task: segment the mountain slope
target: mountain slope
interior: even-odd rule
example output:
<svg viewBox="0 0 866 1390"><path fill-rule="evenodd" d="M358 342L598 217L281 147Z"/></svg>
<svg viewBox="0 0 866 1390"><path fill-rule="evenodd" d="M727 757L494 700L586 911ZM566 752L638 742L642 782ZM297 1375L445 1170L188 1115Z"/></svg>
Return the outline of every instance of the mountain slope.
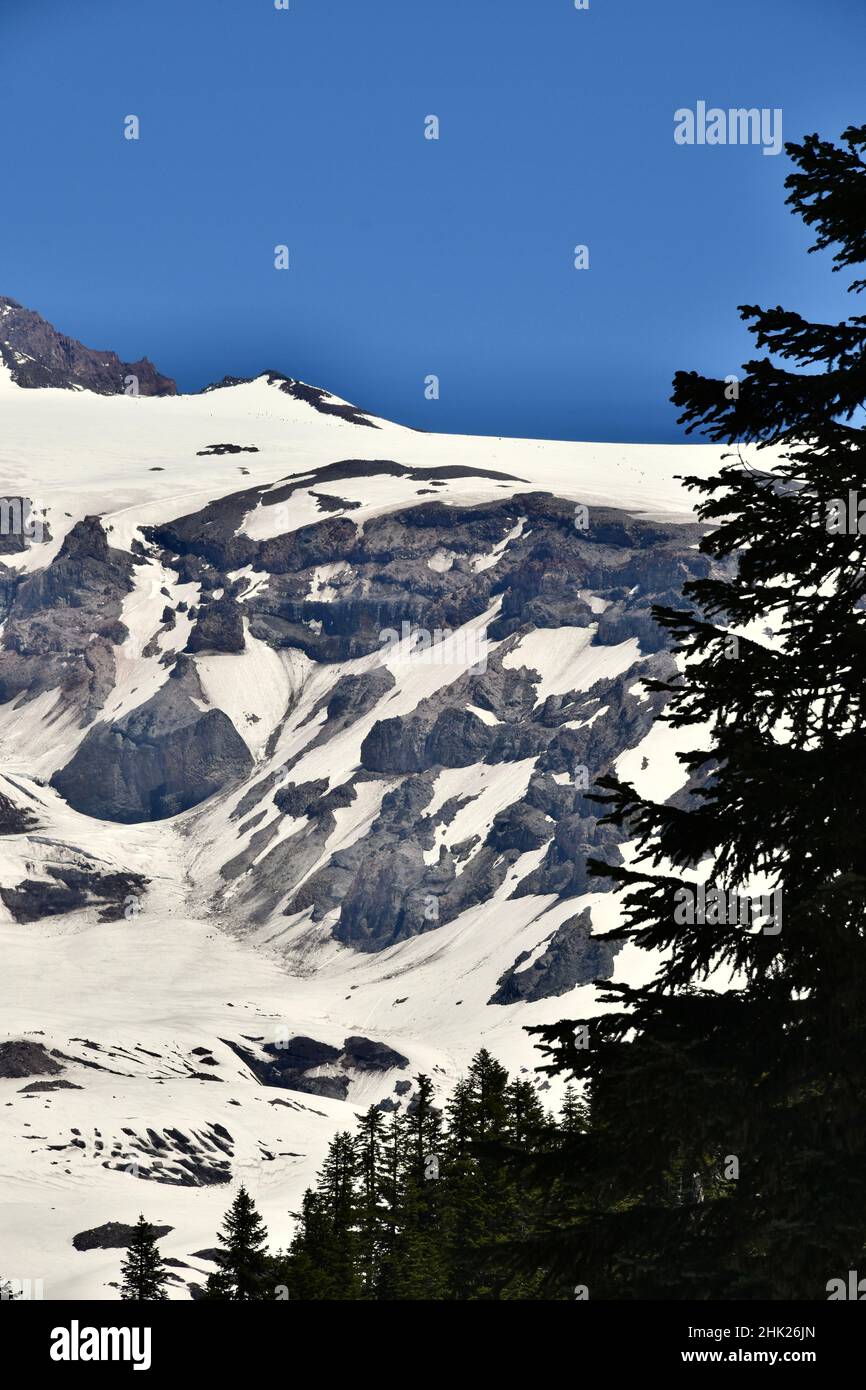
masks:
<svg viewBox="0 0 866 1390"><path fill-rule="evenodd" d="M413 1072L430 1071L444 1093L482 1042L514 1070L535 1065L524 1026L591 1009L594 977L648 969L593 938L615 922L616 902L586 878L587 854L630 854L598 820L586 790L612 766L668 797L683 788L672 732L651 722L659 704L639 679L673 669L649 610L705 565L679 473L715 470L716 448L599 445L441 436L403 429L275 372L187 397L25 388L0 364L0 485L6 498L28 498L46 525L3 551L0 573L0 946L3 951L0 1140L4 1277L44 1278L46 1297L110 1297L120 1253L72 1246L80 1231L146 1216L173 1229L163 1242L184 1297L210 1267L193 1253L209 1247L232 1181L244 1177L280 1245L290 1236L293 1211L335 1128L352 1128L358 1107L409 1104Z"/></svg>

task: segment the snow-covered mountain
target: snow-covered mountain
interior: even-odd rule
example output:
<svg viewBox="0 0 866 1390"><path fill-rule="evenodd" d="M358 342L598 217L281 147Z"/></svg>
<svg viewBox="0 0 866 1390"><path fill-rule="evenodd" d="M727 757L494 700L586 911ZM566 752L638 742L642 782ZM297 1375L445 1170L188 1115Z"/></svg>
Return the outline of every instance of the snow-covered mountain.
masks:
<svg viewBox="0 0 866 1390"><path fill-rule="evenodd" d="M436 435L398 426L276 372L183 396L147 362L149 391L123 393L134 368L105 353L96 364L11 300L0 301L0 1276L44 1281L45 1298L113 1297L124 1233L100 1228L145 1216L163 1228L180 1298L202 1282L231 1183L244 1178L279 1246L330 1137L370 1104L411 1105L413 1073L429 1071L444 1093L481 1044L515 1071L538 1060L524 1027L593 1009L595 978L646 973L648 964L593 938L615 922L616 902L585 874L587 854L626 855L585 793L610 768L665 798L683 789L675 742L639 678L673 669L650 604L676 600L683 580L705 570L690 504L677 475L715 471L722 451L702 446L621 446Z"/></svg>

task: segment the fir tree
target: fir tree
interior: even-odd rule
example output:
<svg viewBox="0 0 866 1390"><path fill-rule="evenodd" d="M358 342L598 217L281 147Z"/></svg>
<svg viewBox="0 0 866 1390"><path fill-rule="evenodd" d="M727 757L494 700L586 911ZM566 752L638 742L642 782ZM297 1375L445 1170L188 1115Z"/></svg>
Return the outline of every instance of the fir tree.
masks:
<svg viewBox="0 0 866 1390"><path fill-rule="evenodd" d="M409 1154L408 1159L410 1170L415 1180L420 1184L435 1181L440 1158L442 1113L434 1104L434 1088L431 1079L423 1072L415 1078L416 1088L406 1116L405 1130Z"/></svg>
<svg viewBox="0 0 866 1390"><path fill-rule="evenodd" d="M457 1084L448 1105L449 1126L446 1179L441 1192L444 1251L452 1297L461 1300L494 1298L506 1277L499 1268L496 1247L513 1235L517 1208L520 1202L506 1152L509 1118L508 1073L485 1048L473 1057L465 1080Z"/></svg>
<svg viewBox="0 0 866 1390"><path fill-rule="evenodd" d="M400 1298L400 1242L403 1189L403 1177L405 1169L405 1120L399 1111L394 1111L384 1137L380 1183L383 1206L383 1229L377 1286L377 1297L387 1300Z"/></svg>
<svg viewBox="0 0 866 1390"><path fill-rule="evenodd" d="M359 1132L355 1139L358 1186L358 1228L357 1245L360 1276L366 1298L376 1298L381 1251L385 1238L385 1208L383 1194L384 1134L384 1116L381 1110L372 1105L359 1122Z"/></svg>
<svg viewBox="0 0 866 1390"><path fill-rule="evenodd" d="M447 1278L441 1230L442 1185L445 1177L441 1111L434 1105L434 1087L430 1078L422 1073L415 1078L416 1088L404 1119L402 1178L399 1219L400 1227L396 1273L396 1282L400 1298L408 1300L435 1300L447 1295Z"/></svg>
<svg viewBox="0 0 866 1390"><path fill-rule="evenodd" d="M328 1215L328 1239L325 1254L325 1267L330 1281L328 1297L335 1300L355 1299L360 1296L361 1281L357 1269L358 1240L357 1235L358 1206L356 1186L357 1160L353 1139L350 1134L343 1132L336 1135L331 1143L319 1177L319 1190Z"/></svg>
<svg viewBox="0 0 866 1390"><path fill-rule="evenodd" d="M542 1141L549 1126L549 1122L532 1083L522 1078L515 1078L507 1086L505 1092L506 1120L506 1134L509 1144L518 1150L531 1150Z"/></svg>
<svg viewBox="0 0 866 1390"><path fill-rule="evenodd" d="M570 1082L565 1089L559 1120L559 1131L564 1135L583 1134L589 1129L589 1112L587 1104L580 1096L575 1086Z"/></svg>
<svg viewBox="0 0 866 1390"><path fill-rule="evenodd" d="M241 1186L225 1216L223 1229L218 1234L218 1239L224 1248L217 1256L218 1271L209 1277L206 1294L210 1298L234 1301L251 1301L262 1300L270 1296L269 1279L272 1272L265 1249L267 1234L263 1221L245 1187Z"/></svg>
<svg viewBox="0 0 866 1390"><path fill-rule="evenodd" d="M866 878L864 872L866 709L866 540L857 520L858 490L864 487L864 428L857 422L866 397L866 317L814 324L787 310L744 306L740 312L766 355L747 363L737 390L693 373L676 375L673 398L685 423L716 440L776 447L772 470L762 472L734 458L714 478L685 480L700 495L699 516L713 528L700 543L710 571L683 589L689 608L655 610L683 660L678 678L647 685L671 695L663 718L674 727L694 729L692 750L682 757L691 795L660 805L613 779L603 779L610 821L637 839L641 859L630 867L593 866L626 889L624 924L610 935L661 955L654 982L641 988L607 984L602 997L612 1012L537 1030L552 1054L551 1069L586 1079L593 1126L568 1145L573 1183L585 1196L546 1247L552 1276L589 1283L591 1296L824 1298L827 1281L859 1266L866 1242L866 1135L862 1103L866 1080ZM839 146L813 136L786 148L796 167L787 180L792 208L818 233L814 249L834 248L835 271L866 261L866 127L847 129ZM725 911L685 912L682 888L700 876L727 896ZM781 914L746 925L757 887L781 892ZM589 1029L590 1049L576 1046L576 1023Z"/></svg>
<svg viewBox="0 0 866 1390"><path fill-rule="evenodd" d="M509 1083L507 1070L483 1047L474 1057L469 1067L468 1076L472 1122L472 1138L477 1141L495 1141L501 1139L507 1130L508 1118L507 1088Z"/></svg>
<svg viewBox="0 0 866 1390"><path fill-rule="evenodd" d="M167 1297L167 1275L164 1264L159 1252L154 1228L140 1215L132 1235L121 1270L123 1276L120 1294L122 1301L164 1301Z"/></svg>
<svg viewBox="0 0 866 1390"><path fill-rule="evenodd" d="M343 1133L333 1139L313 1190L305 1192L290 1250L268 1262L270 1284L293 1300L372 1300L517 1299L537 1297L540 1274L515 1270L502 1259L503 1241L533 1234L538 1199L514 1167L515 1157L550 1143L558 1128L544 1113L532 1085L524 1079L515 1080L484 1050L474 1058L466 1078L458 1083L442 1117L430 1078L421 1073L406 1111L395 1110L388 1119L374 1106L361 1116L355 1138Z"/></svg>
<svg viewBox="0 0 866 1390"><path fill-rule="evenodd" d="M274 1288L285 1288L291 1301L299 1300L308 1301L327 1300L331 1295L331 1281L327 1263L330 1247L330 1223L323 1198L318 1192L308 1189L304 1194L300 1213L295 1213L298 1223L289 1251L275 1258L270 1266L270 1275Z"/></svg>

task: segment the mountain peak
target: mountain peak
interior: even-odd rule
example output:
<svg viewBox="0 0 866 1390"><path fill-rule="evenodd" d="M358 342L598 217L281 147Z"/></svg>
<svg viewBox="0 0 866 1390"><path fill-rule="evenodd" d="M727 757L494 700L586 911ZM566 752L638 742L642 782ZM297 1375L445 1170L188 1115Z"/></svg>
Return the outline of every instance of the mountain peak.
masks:
<svg viewBox="0 0 866 1390"><path fill-rule="evenodd" d="M161 375L146 356L133 363L124 362L113 351L89 349L79 341L60 332L40 315L9 296L0 295L0 359L9 369L16 385L26 388L52 387L70 389L87 389L100 394L123 394L131 376L137 379L137 394L152 396L176 395L175 380Z"/></svg>

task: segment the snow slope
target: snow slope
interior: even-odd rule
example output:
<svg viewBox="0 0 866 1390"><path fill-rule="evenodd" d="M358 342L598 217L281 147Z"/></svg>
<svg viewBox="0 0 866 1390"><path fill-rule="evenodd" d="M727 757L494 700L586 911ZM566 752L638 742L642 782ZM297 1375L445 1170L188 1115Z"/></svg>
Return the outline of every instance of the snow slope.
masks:
<svg viewBox="0 0 866 1390"><path fill-rule="evenodd" d="M237 1180L248 1182L277 1246L290 1239L293 1211L336 1129L353 1127L357 1111L394 1095L394 1082L428 1070L444 1093L482 1043L513 1070L535 1066L525 1026L596 1008L591 984L532 1003L490 1006L495 983L523 951L533 960L558 926L588 905L597 931L613 925L616 903L605 893L511 892L545 861L545 844L517 851L501 884L436 928L367 952L333 936L336 912L286 911L299 889L367 839L400 775L362 775L364 742L381 720L408 719L478 660L501 661L502 680L529 667L537 677L536 704L621 677L643 658L638 638L599 646L594 637L610 600L589 594L593 625L524 629L514 638L490 638L488 628L502 613L499 599L431 650L413 640L337 661L318 661L295 645L273 646L243 621L243 651L203 650L192 658L201 688L196 707L225 713L249 751L253 768L246 780L168 819L124 825L77 812L46 781L81 745L89 727L54 689L0 703L0 795L34 815L37 825L0 836L0 887L51 882L58 866L145 877L146 891L130 890L117 920L103 920L95 902L23 922L0 903L0 1040L30 1040L60 1054L67 1088L23 1093L38 1076L0 1077L0 1276L44 1281L45 1298L111 1298L122 1252L73 1248L75 1233L139 1216L173 1227L162 1253L181 1262L174 1296L185 1298L211 1267L194 1253L209 1247ZM258 496L239 515L238 535L266 542L344 511L361 537L374 520L433 499L460 510L534 492L670 524L692 521L691 504L676 475L715 471L722 451L702 446L620 446L423 434L377 418L362 426L292 397L270 376L189 396L136 398L16 386L0 363L0 494L29 496L46 508L51 539L1 558L14 578L50 566L77 522L98 515L111 548L136 556L133 585L123 600L112 687L99 718L115 722L158 694L189 638L201 587L161 559L146 531L240 492L301 480L292 496L269 507ZM460 847L485 840L498 817L526 794L540 761L535 755L435 769L424 815L437 822L419 859L429 867L453 855L457 883L475 863ZM369 1071L344 1060L346 1099L264 1084L241 1054L298 1034L337 1047L357 1035L388 1045L407 1065ZM671 732L655 729L621 754L620 771L667 797L683 784ZM319 820L277 809L274 789L322 781L332 790L353 783L355 798ZM330 738L325 702L341 681L377 673L392 684ZM496 542L480 540L468 571L493 577L532 530L524 517ZM310 570L307 599L334 605L352 576L345 557L337 555ZM250 584L238 601L245 611L275 580L253 564L224 578ZM183 1184L152 1166L161 1151L163 1172L186 1153L211 1176ZM315 471L344 460L397 463L400 471L338 472L316 482ZM503 727L502 715L467 699L463 709L491 736ZM447 582L458 552L436 543L427 567ZM320 835L296 873L299 837ZM216 443L242 446L243 453L202 454ZM615 960L615 977L636 965L625 951ZM574 731L605 714L565 721ZM174 628L162 623L166 604L176 612ZM241 872L225 868L246 854Z"/></svg>

